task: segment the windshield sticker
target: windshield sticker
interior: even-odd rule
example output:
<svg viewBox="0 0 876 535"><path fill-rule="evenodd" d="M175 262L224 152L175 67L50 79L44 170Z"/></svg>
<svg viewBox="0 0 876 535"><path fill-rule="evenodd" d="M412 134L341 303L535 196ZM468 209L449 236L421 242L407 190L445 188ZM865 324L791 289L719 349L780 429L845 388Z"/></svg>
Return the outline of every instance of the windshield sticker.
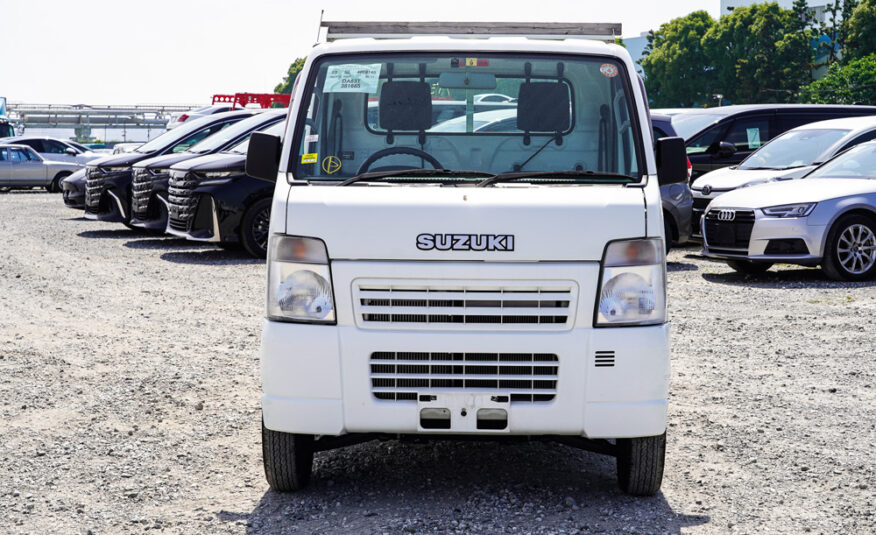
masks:
<svg viewBox="0 0 876 535"><path fill-rule="evenodd" d="M318 153L309 153L301 155L301 164L312 164L318 162Z"/></svg>
<svg viewBox="0 0 876 535"><path fill-rule="evenodd" d="M489 59L473 58L451 58L451 68L468 67L482 67L489 66Z"/></svg>
<svg viewBox="0 0 876 535"><path fill-rule="evenodd" d="M328 174L333 174L337 172L341 169L342 165L341 161L338 157L334 156L328 156L323 158L321 166L324 171Z"/></svg>
<svg viewBox="0 0 876 535"><path fill-rule="evenodd" d="M748 128L746 129L748 144L748 149L755 149L761 146L760 132L759 128L755 127L753 128Z"/></svg>
<svg viewBox="0 0 876 535"><path fill-rule="evenodd" d="M600 66L600 73L608 78L612 78L618 75L618 68L614 65L609 63L605 63Z"/></svg>
<svg viewBox="0 0 876 535"><path fill-rule="evenodd" d="M319 138L319 134L312 134L305 137L305 142L309 143L313 143L318 142Z"/></svg>
<svg viewBox="0 0 876 535"><path fill-rule="evenodd" d="M363 65L352 64L342 65L333 65L328 67L324 88L324 93L343 93L347 92L356 93L376 93L382 63Z"/></svg>

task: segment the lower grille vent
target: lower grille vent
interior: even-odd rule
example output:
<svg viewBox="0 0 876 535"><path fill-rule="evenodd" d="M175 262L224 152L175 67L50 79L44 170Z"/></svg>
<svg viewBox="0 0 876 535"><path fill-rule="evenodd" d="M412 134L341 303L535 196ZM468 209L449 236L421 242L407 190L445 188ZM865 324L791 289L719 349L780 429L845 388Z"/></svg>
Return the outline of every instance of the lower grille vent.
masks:
<svg viewBox="0 0 876 535"><path fill-rule="evenodd" d="M615 351L595 351L595 367L613 367L615 362Z"/></svg>

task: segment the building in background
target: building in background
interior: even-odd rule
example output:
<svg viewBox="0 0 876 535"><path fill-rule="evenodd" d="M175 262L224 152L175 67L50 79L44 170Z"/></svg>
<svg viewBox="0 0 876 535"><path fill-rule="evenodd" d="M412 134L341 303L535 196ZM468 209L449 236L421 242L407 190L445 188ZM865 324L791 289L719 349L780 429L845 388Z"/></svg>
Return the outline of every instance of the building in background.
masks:
<svg viewBox="0 0 876 535"><path fill-rule="evenodd" d="M794 0L720 0L720 15L726 15L734 9L740 7L746 7L758 3L777 3L782 9L792 9ZM808 0L808 6L812 9L814 17L817 22L825 22L827 4L827 0Z"/></svg>

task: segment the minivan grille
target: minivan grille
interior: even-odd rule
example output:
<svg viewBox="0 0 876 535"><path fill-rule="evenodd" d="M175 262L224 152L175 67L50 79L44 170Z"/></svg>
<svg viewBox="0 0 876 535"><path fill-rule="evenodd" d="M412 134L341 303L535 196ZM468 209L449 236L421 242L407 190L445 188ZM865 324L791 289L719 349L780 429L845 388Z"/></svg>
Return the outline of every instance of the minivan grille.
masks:
<svg viewBox="0 0 876 535"><path fill-rule="evenodd" d="M132 186L132 211L133 215L142 220L148 218L148 208L150 199L156 182L162 179L167 178L166 169L157 173L144 168L135 168L133 173Z"/></svg>
<svg viewBox="0 0 876 535"><path fill-rule="evenodd" d="M508 396L512 402L537 402L550 401L555 397L558 374L558 355L548 353L479 353L375 352L370 355L370 376L373 395L378 399L395 401L416 400L418 395L445 392L477 392Z"/></svg>
<svg viewBox="0 0 876 535"><path fill-rule="evenodd" d="M91 212L97 212L101 196L106 178L103 172L99 169L95 167L88 167L86 171L85 192L85 200L86 208Z"/></svg>
<svg viewBox="0 0 876 535"><path fill-rule="evenodd" d="M390 284L378 281L358 281L354 286L354 303L357 319L362 328L381 328L402 329L406 328L508 330L514 329L559 330L570 328L574 319L575 302L577 287L573 281L557 281L523 285L498 281L496 285L472 286L433 285L426 281L421 285L409 280L404 284Z"/></svg>
<svg viewBox="0 0 876 535"><path fill-rule="evenodd" d="M185 232L190 230L190 225L197 211L198 197L194 193L194 189L198 186L199 180L189 173L172 172L169 180L168 189L168 210L169 226L176 230Z"/></svg>
<svg viewBox="0 0 876 535"><path fill-rule="evenodd" d="M723 221L719 219L720 210L713 209L705 214L705 234L704 238L709 248L719 248L740 251L747 251L756 215L750 210L735 210L733 221Z"/></svg>

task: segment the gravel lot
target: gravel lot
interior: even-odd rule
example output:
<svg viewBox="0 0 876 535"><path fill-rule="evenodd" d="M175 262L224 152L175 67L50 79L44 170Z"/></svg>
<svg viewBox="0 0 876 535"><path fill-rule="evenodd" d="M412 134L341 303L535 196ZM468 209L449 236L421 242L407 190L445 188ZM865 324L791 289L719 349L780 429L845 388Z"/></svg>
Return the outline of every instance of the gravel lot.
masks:
<svg viewBox="0 0 876 535"><path fill-rule="evenodd" d="M374 442L317 455L312 488L296 496L270 493L261 468L258 348L263 301L264 266L239 252L131 231L120 225L88 221L63 206L59 195L34 192L0 193L0 400L0 534L241 533L876 533L874 501L876 438L874 368L876 289L874 283L842 284L825 281L819 271L785 266L758 277L741 277L722 264L704 260L693 247L670 253L669 292L673 332L672 377L667 463L662 493L653 498L635 500L616 489L613 459L553 444L429 443Z"/></svg>

